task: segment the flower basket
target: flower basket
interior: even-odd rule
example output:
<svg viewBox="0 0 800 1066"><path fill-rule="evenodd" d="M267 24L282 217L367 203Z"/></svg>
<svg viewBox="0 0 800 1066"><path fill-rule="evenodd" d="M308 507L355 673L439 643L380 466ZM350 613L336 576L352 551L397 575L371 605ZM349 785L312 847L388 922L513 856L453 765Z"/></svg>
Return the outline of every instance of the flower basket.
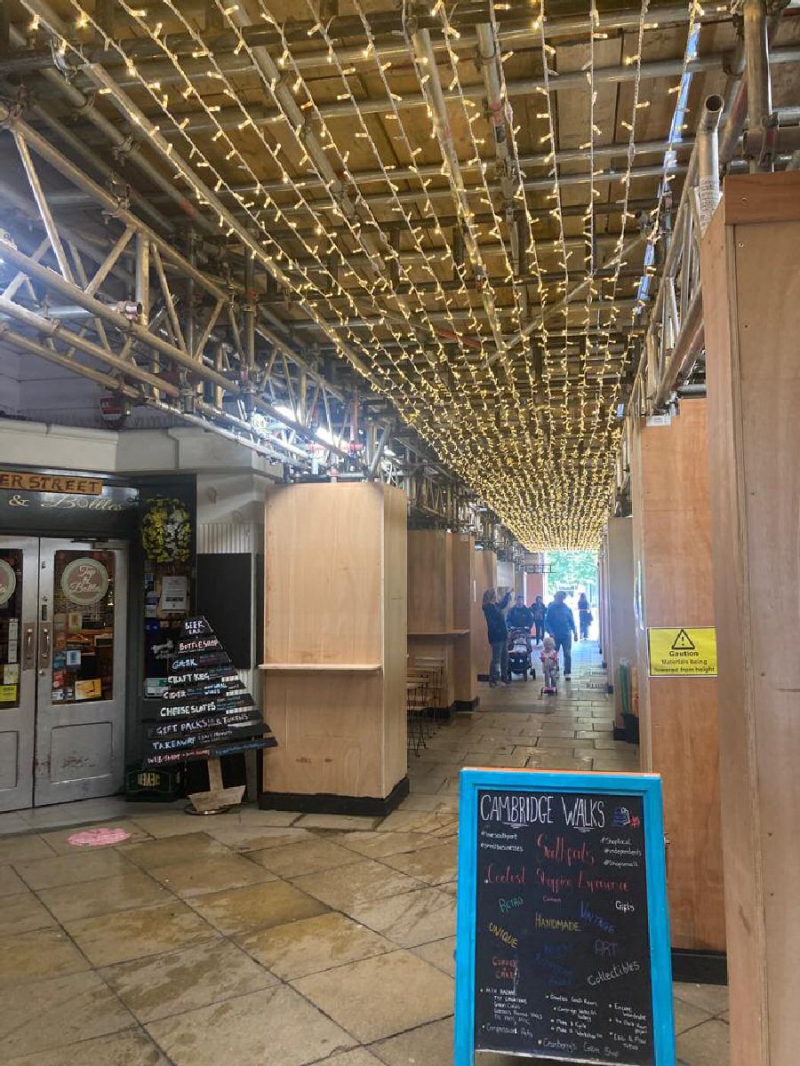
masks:
<svg viewBox="0 0 800 1066"><path fill-rule="evenodd" d="M184 563L189 560L191 549L191 522L189 513L183 502L177 499L158 496L148 501L146 510L142 520L142 543L146 556L154 563L169 564Z"/></svg>

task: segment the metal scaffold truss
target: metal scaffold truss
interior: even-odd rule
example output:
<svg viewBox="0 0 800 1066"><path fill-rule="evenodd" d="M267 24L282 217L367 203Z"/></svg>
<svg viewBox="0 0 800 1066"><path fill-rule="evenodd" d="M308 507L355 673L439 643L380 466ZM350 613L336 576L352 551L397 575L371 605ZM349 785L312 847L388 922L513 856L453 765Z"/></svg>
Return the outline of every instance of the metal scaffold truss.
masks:
<svg viewBox="0 0 800 1066"><path fill-rule="evenodd" d="M131 191L115 183L112 191L85 174L22 118L23 108L0 105L0 120L10 131L29 185L30 198L0 186L5 206L26 222L14 239L8 230L0 230L0 258L16 272L0 292L0 340L92 380L125 401L158 410L176 420L221 433L257 452L294 479L322 474L381 479L407 489L413 518L469 529L472 509L462 490L414 441L401 435L390 410L376 416L359 409L359 393L337 387L325 374L324 359L303 356L283 338L258 303L269 281L256 275L251 255L242 257L239 281L233 275L231 260L187 226L185 255L131 212ZM57 171L97 209L93 223L78 233L56 220L40 175L44 165Z"/></svg>

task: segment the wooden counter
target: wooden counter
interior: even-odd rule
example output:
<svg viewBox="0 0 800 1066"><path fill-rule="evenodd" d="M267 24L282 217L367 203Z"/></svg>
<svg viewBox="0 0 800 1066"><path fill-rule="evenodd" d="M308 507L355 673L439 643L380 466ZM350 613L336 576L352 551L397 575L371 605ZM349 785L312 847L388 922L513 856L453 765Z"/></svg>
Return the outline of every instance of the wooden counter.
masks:
<svg viewBox="0 0 800 1066"><path fill-rule="evenodd" d="M294 673L311 672L318 672L333 673L338 672L355 673L359 672L372 673L380 672L382 668L381 663L357 664L335 663L266 663L260 665L259 669L269 672L290 672Z"/></svg>

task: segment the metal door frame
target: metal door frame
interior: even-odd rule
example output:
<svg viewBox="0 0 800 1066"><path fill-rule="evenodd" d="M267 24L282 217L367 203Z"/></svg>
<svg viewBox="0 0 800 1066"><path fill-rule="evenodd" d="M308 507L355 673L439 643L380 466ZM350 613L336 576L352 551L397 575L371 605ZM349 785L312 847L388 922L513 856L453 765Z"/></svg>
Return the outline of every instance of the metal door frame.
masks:
<svg viewBox="0 0 800 1066"><path fill-rule="evenodd" d="M126 540L85 537L63 538L42 536L40 540L39 565L39 629L36 661L37 673L37 693L35 727L33 803L36 807L91 798L101 798L115 793L123 783L125 765L127 694L126 658L128 619L128 566L129 544ZM114 600L114 637L113 660L114 694L111 701L96 701L61 703L52 700L51 686L53 643L52 636L47 647L41 646L45 632L41 620L41 609L45 595L50 597L48 624L52 635L54 589L50 583L55 577L55 556L58 551L83 551L115 551ZM111 786L102 783L110 776L58 782L50 781L50 735L67 707L76 718L83 709L85 714L96 716L110 704L122 710L118 728L112 736ZM43 581L49 582L47 589L43 589ZM109 708L108 715L117 713Z"/></svg>
<svg viewBox="0 0 800 1066"><path fill-rule="evenodd" d="M36 644L39 597L39 579L40 537L27 535L0 534L0 548L22 550L22 605L18 651L19 677L19 704L17 708L0 710L0 732L14 731L17 736L16 761L17 784L12 788L0 790L0 812L31 808L34 801L34 786L35 732L37 700ZM29 725L26 730L26 715Z"/></svg>
<svg viewBox="0 0 800 1066"><path fill-rule="evenodd" d="M123 783L126 747L128 692L128 670L127 655L129 620L129 541L122 539L102 539L89 536L70 538L26 534L0 533L0 547L22 551L22 606L18 657L19 667L19 708L0 711L0 733L13 730L17 737L16 769L17 783L13 788L0 790L0 812L19 810L88 798L101 798L115 793ZM52 700L53 611L55 554L60 551L115 551L114 597L114 640L113 661L114 693L112 701L92 701L60 704ZM118 729L113 723L111 775L61 783L49 780L50 735L58 722L59 712L67 708L79 716L81 709L98 714L106 707L109 718L121 711ZM48 605L47 620L42 622L41 607L46 596Z"/></svg>

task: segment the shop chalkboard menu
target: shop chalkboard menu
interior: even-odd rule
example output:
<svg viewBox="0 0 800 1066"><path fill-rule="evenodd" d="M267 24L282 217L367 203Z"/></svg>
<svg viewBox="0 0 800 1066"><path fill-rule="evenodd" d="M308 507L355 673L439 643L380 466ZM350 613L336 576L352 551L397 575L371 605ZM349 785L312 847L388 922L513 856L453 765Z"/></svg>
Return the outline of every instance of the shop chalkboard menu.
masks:
<svg viewBox="0 0 800 1066"><path fill-rule="evenodd" d="M463 771L460 844L457 1025L461 1040L456 1066L472 1066L476 1052L488 1051L542 1060L632 1066L667 1066L674 1061L668 927L659 778L648 775L587 775L478 770Z"/></svg>
<svg viewBox="0 0 800 1066"><path fill-rule="evenodd" d="M167 687L163 694L157 722L148 729L145 766L162 767L186 761L213 760L233 753L276 746L276 741L250 695L241 682L229 657L204 617L197 617L186 620L171 664Z"/></svg>

